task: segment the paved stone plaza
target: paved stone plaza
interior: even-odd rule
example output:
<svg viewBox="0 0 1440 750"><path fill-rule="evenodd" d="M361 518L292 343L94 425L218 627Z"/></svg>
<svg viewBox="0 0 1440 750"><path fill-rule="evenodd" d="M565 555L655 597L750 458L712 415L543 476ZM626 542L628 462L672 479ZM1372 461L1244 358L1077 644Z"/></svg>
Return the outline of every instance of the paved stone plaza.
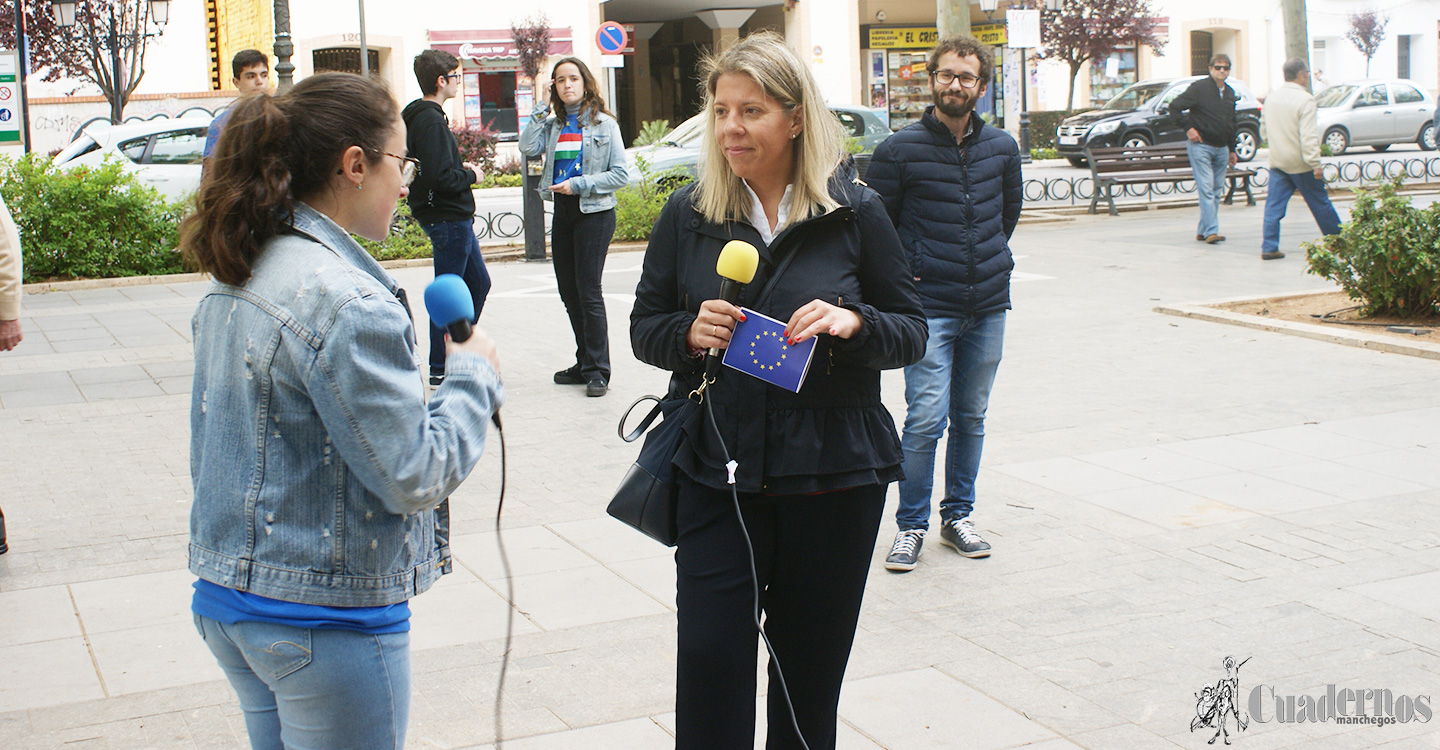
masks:
<svg viewBox="0 0 1440 750"><path fill-rule="evenodd" d="M1307 274L1295 243L1318 233L1299 203L1284 226L1284 261L1259 261L1260 207L1223 207L1221 246L1193 242L1194 208L1022 224L1012 243L1018 258L1006 350L992 401L975 521L996 549L989 559L967 560L931 541L914 573L888 574L880 565L895 527L886 512L841 707L843 750L1201 748L1216 730L1189 730L1199 691L1225 677L1224 657L1248 658L1239 674L1242 703L1261 684L1278 697L1325 695L1328 686L1440 697L1440 362L1158 314L1156 305L1327 287ZM188 505L189 318L203 282L99 287L26 296L23 346L0 357L0 493L12 551L0 558L0 748L246 748L236 700L192 626L185 558ZM571 363L572 341L548 264L498 263L482 324L501 344L510 483L503 524L516 588L516 638L503 704L507 749L649 750L673 747L674 575L670 552L603 514L609 494L637 450L616 438L615 420L636 396L662 391L666 375L629 357L627 322L642 254L615 252L606 266L615 372L608 398L550 383L550 373ZM456 497L456 573L413 602L414 697L408 748L489 748L506 606L493 526L500 473L495 444ZM1235 748L1440 748L1440 720L1373 726L1278 722L1269 702L1243 732L1228 724ZM903 417L903 380L898 372L884 376L885 395L898 422ZM394 272L417 301L431 273L415 266Z"/></svg>

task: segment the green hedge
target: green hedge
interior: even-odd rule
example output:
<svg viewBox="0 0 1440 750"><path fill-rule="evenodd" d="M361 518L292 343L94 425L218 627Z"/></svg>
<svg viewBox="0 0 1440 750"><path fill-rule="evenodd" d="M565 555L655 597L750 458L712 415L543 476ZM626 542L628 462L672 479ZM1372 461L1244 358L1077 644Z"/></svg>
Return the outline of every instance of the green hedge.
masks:
<svg viewBox="0 0 1440 750"><path fill-rule="evenodd" d="M26 282L178 273L186 270L178 249L178 225L191 206L189 199L172 202L124 171L118 161L107 161L103 166L57 169L48 156L34 152L16 161L0 157L0 190L15 219L20 234Z"/></svg>
<svg viewBox="0 0 1440 750"><path fill-rule="evenodd" d="M644 158L637 155L636 160L641 177L638 184L629 185L617 191L616 221L615 240L626 241L639 241L648 239L660 213L672 192L693 179L680 168L675 168L658 173L653 172Z"/></svg>
<svg viewBox="0 0 1440 750"><path fill-rule="evenodd" d="M1323 237L1320 241L1301 244L1307 254L1308 271L1337 283L1350 298L1360 303L1362 315L1390 314L1405 317L1427 317L1440 315L1440 202L1423 209L1413 207L1409 197L1397 194L1401 177L1375 188L1357 190L1355 206L1339 234Z"/></svg>
<svg viewBox="0 0 1440 750"><path fill-rule="evenodd" d="M1029 111L1030 131L1030 140L1029 145L1031 149L1054 149L1058 145L1056 141L1056 131L1061 121L1069 117L1090 110L1086 109L1046 111Z"/></svg>

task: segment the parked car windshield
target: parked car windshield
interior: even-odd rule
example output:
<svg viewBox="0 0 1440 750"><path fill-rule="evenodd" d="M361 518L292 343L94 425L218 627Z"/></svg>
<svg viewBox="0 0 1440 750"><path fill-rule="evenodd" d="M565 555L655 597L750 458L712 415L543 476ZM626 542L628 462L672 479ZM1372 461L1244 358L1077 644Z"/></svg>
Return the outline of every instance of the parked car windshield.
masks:
<svg viewBox="0 0 1440 750"><path fill-rule="evenodd" d="M1316 98L1316 106L1322 108L1338 106L1344 102L1356 88L1354 85L1337 85L1324 89Z"/></svg>
<svg viewBox="0 0 1440 750"><path fill-rule="evenodd" d="M703 121L701 115L695 115L680 124L661 139L659 143L664 145L687 146L696 141L703 135Z"/></svg>
<svg viewBox="0 0 1440 750"><path fill-rule="evenodd" d="M1102 109L1109 110L1132 110L1139 109L1162 93L1167 84L1161 83L1153 84L1136 84L1128 87L1105 104Z"/></svg>

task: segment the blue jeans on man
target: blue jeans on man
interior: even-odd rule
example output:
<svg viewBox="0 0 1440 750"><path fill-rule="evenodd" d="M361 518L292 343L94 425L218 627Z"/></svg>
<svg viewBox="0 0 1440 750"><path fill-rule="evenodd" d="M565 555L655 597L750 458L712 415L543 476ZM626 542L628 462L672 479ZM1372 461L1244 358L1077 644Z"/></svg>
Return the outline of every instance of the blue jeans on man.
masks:
<svg viewBox="0 0 1440 750"><path fill-rule="evenodd" d="M1268 193L1265 206L1263 224L1262 253L1276 252L1279 247L1280 221L1285 217L1289 201L1295 192L1300 192L1324 236L1338 234L1340 230L1340 219L1328 196L1324 182L1311 172L1289 173L1273 168L1269 171Z"/></svg>
<svg viewBox="0 0 1440 750"><path fill-rule="evenodd" d="M984 437L984 420L989 398L1002 353L1006 314L1004 310L977 317L928 318L929 334L924 359L905 368L907 410L902 438L904 480L899 483L899 507L896 514L899 530L928 529L937 443L949 424L944 474L945 494L939 506L942 520L967 517L973 508Z"/></svg>
<svg viewBox="0 0 1440 750"><path fill-rule="evenodd" d="M491 280L485 265L473 227L473 219L427 224L422 222L421 226L432 241L434 270L436 275L453 274L461 277L474 298L475 312L478 319L491 286ZM445 367L444 330L436 327L432 323L430 327L430 347L429 364L431 377L443 376Z"/></svg>
<svg viewBox="0 0 1440 750"><path fill-rule="evenodd" d="M1218 216L1219 204L1224 193L1229 165L1229 148L1188 141L1185 148L1193 171L1200 212L1197 234L1202 240L1219 234Z"/></svg>

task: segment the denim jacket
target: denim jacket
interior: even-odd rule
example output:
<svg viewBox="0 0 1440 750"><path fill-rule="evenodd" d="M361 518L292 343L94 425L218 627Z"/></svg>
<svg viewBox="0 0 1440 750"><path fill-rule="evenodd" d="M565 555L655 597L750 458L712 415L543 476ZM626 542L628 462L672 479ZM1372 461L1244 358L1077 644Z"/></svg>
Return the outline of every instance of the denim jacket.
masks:
<svg viewBox="0 0 1440 750"><path fill-rule="evenodd" d="M592 124L588 117L582 115L579 119L582 124L582 175L572 180L572 188L580 198L581 213L595 213L614 208L617 202L614 193L629 183L629 175L622 137L618 124L613 118L602 113L598 124ZM548 107L537 107L519 140L519 150L528 156L544 155L542 178L543 187L548 187L554 168L554 153L565 122L554 117ZM541 189L543 200L553 200L553 192Z"/></svg>
<svg viewBox="0 0 1440 750"><path fill-rule="evenodd" d="M415 354L415 333L397 283L338 225L310 207L296 203L293 231L270 239L254 262L252 276L240 287L215 282L199 303L192 322L195 357L191 419L191 471L194 490L189 551L189 571L218 585L286 601L333 606L379 606L403 601L427 589L449 567L448 512L435 510L463 481L483 453L489 418L504 398L497 374L483 356L459 351L448 358L445 381L427 404Z"/></svg>

